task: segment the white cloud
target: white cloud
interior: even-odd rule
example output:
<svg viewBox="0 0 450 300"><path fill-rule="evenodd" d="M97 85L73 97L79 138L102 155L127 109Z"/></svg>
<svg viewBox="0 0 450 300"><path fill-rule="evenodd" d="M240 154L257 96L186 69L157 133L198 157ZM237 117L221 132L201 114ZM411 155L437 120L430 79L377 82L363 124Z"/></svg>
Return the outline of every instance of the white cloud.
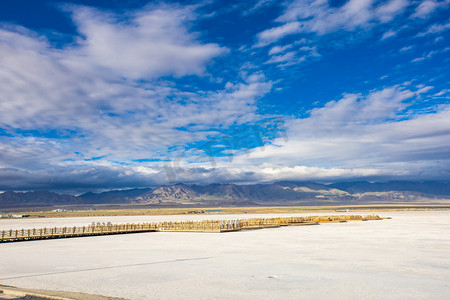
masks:
<svg viewBox="0 0 450 300"><path fill-rule="evenodd" d="M434 24L431 26L425 31L418 34L416 35L419 37L426 36L431 34L435 34L443 32L449 29L450 29L450 22L448 22L444 24Z"/></svg>
<svg viewBox="0 0 450 300"><path fill-rule="evenodd" d="M285 11L277 20L282 25L268 29L258 34L258 45L263 46L274 42L288 35L301 32L322 35L340 30L353 31L359 29L369 28L378 23L385 23L391 21L398 15L404 12L409 3L405 0L394 0L388 1L382 4L378 4L372 0L350 0L340 7L331 7L328 1L318 0L312 0L308 1L298 0L287 4Z"/></svg>
<svg viewBox="0 0 450 300"><path fill-rule="evenodd" d="M250 15L260 10L261 9L269 6L276 2L275 0L258 0L252 7L247 10L245 10L242 14L246 16L246 15Z"/></svg>
<svg viewBox="0 0 450 300"><path fill-rule="evenodd" d="M395 118L398 112L402 111L406 106L403 101L414 96L414 93L397 86L395 87L387 88L380 91L376 91L365 97L357 94L346 94L341 100L328 102L323 108L313 109L310 114L312 118L319 121L321 120L329 126L334 126L338 124L361 124L384 121L386 119Z"/></svg>
<svg viewBox="0 0 450 300"><path fill-rule="evenodd" d="M190 169L189 175L184 176L183 172L176 172L178 182L195 183L201 182L205 183L228 182L234 182L244 184L249 183L254 184L255 182L262 183L267 183L284 180L306 181L315 180L339 180L355 178L375 177L379 176L388 175L384 170L377 169L353 168L331 168L303 166L289 166L270 163L263 163L259 165L256 164L244 166L236 166L237 162L232 164L222 164L217 168L207 168L194 170ZM405 173L397 170L396 174L399 175Z"/></svg>
<svg viewBox="0 0 450 300"><path fill-rule="evenodd" d="M416 92L417 94L421 94L426 93L435 87L431 86L419 86L421 87L417 87L419 88Z"/></svg>
<svg viewBox="0 0 450 300"><path fill-rule="evenodd" d="M280 55L275 55L270 58L266 63L272 63L289 62L293 60L296 54L296 52L291 51L293 52L288 52L284 54Z"/></svg>
<svg viewBox="0 0 450 300"><path fill-rule="evenodd" d="M450 47L448 47L446 48L440 49L427 52L423 54L423 56L415 58L410 62L412 62L417 63L415 62L420 62L433 57L436 55L448 52L449 50L450 52Z"/></svg>
<svg viewBox="0 0 450 300"><path fill-rule="evenodd" d="M205 64L218 55L226 53L226 49L214 44L203 44L196 41L196 35L189 32L185 25L186 21L194 18L194 12L187 8L159 8L140 11L132 14L123 22L123 16L104 13L92 8L82 7L76 7L72 10L74 19L81 36L77 42L78 46L71 50L75 60L86 60L86 63L93 64L129 78L152 78L167 75L181 76L194 74L203 75Z"/></svg>
<svg viewBox="0 0 450 300"><path fill-rule="evenodd" d="M422 61L426 59L426 57L418 57L413 59L410 61L414 63Z"/></svg>
<svg viewBox="0 0 450 300"><path fill-rule="evenodd" d="M399 51L402 52L406 52L411 50L415 47L411 45L409 46L402 47Z"/></svg>
<svg viewBox="0 0 450 300"><path fill-rule="evenodd" d="M185 145L213 137L221 130L258 120L258 100L272 90L273 83L249 63L242 66L240 77L232 82L211 78L213 84L222 84L222 88L210 90L183 89L172 82L171 78L189 75L204 76L215 57L225 54L227 50L219 45L201 41L201 33L193 33L187 23L197 16L191 8L161 5L147 7L144 11L120 16L85 7L71 7L79 34L73 43L57 49L44 37L20 27L0 27L0 126L13 135L0 138L0 188L25 185L44 188L54 183L62 188L73 186L134 187L164 183L166 178L160 162L143 162L137 166L132 160L166 157L170 146L177 145L182 151ZM226 158L219 159L216 169L207 164L193 165L199 170L183 180L204 182L245 180L263 182L284 179L324 179L375 176L436 174L449 167L448 152L450 109L444 105L436 112L411 117L404 111L417 95L431 91L431 86L408 87L399 85L365 94L345 94L342 98L312 110L307 118L286 117L290 142L266 146L265 151L253 150L250 156L237 155L232 164L226 163ZM278 20L280 25L258 34L259 46L267 45L291 34L302 32L320 35L342 30L354 31L390 21L405 11L405 1L351 1L335 9L325 1L294 1ZM308 57L319 56L317 47L293 44L273 46L269 51L270 58L266 62L283 66L300 62ZM425 53L418 61L446 52L446 48ZM430 26L428 34L441 32L447 24ZM35 134L16 134L17 130L36 130ZM440 91L434 97L447 96L446 92ZM410 46L399 51L410 51Z"/></svg>
<svg viewBox="0 0 450 300"><path fill-rule="evenodd" d="M291 65L300 63L304 61L309 57L318 57L322 56L318 52L316 46L303 46L296 49L291 49L294 45L287 45L283 47L276 46L272 48L269 52L270 58L264 64L278 64L277 67L285 67ZM283 53L287 48L293 51Z"/></svg>
<svg viewBox="0 0 450 300"><path fill-rule="evenodd" d="M405 0L376 1L372 0L350 0L338 7L331 6L329 1L317 0L294 0L286 3L284 12L276 20L280 25L264 30L257 35L258 42L255 46L264 46L275 42L289 35L301 33L313 33L320 36L343 30L352 32L358 30L368 30L375 26L390 22L400 15L408 13L407 8L414 6L416 7L411 17L418 18L427 18L435 11L449 6L450 0L445 0L441 1L433 0L422 1L419 5L414 5L416 3ZM431 26L426 32L419 34L421 36L439 32L448 29L447 24ZM395 30L390 30L383 35L383 39L394 36Z"/></svg>
<svg viewBox="0 0 450 300"><path fill-rule="evenodd" d="M418 18L425 18L427 17L438 9L445 7L446 7L450 4L450 0L441 0L443 1L435 0L427 0L425 1L421 1L419 5L417 6L413 15L411 16Z"/></svg>
<svg viewBox="0 0 450 300"><path fill-rule="evenodd" d="M194 15L191 10L163 6L149 8L143 12L130 14L126 21L118 21L117 16L87 8L72 8L78 29L83 35L76 42L61 49L55 48L44 37L20 27L4 27L0 29L0 126L13 135L0 141L3 156L0 167L11 168L23 167L27 170L65 166L88 165L109 167L135 159L158 158L166 153L167 147L205 139L210 135L217 134L214 130L258 119L255 113L257 100L270 91L272 84L262 73L243 74L241 78L214 91L186 92L177 87L170 81L154 77L166 75L179 76L193 74L202 75L206 66L214 57L223 53L225 49L215 44L203 44L184 23ZM33 130L38 138L23 138L16 130ZM88 160L101 155L106 158L95 160ZM64 138L64 132L70 132L70 138ZM143 77L144 82L134 80Z"/></svg>
<svg viewBox="0 0 450 300"><path fill-rule="evenodd" d="M382 35L381 40L384 40L388 38L393 37L397 35L397 32L390 30L386 32Z"/></svg>
<svg viewBox="0 0 450 300"><path fill-rule="evenodd" d="M258 43L255 45L258 47L267 45L279 40L280 39L286 36L291 34L300 32L301 30L301 24L298 22L290 22L283 25L268 29L258 34Z"/></svg>
<svg viewBox="0 0 450 300"><path fill-rule="evenodd" d="M388 1L383 5L378 6L375 10L375 13L377 17L380 21L384 23L393 20L396 16L404 11L406 7L410 4L408 0L391 0L393 1Z"/></svg>
<svg viewBox="0 0 450 300"><path fill-rule="evenodd" d="M450 106L442 106L439 111L404 119L397 119L398 112L404 110L420 91L415 92L399 86L395 86L371 93L366 96L355 94L348 94L338 101L333 101L321 108L313 110L308 118L292 119L285 120L288 129L289 143L283 143L282 139L275 146L267 145L263 151L256 149L248 156L237 157L232 163L243 166L252 165L256 173L261 172L265 174L265 180L318 178L332 180L336 177L381 176L420 176L436 178L450 166L450 158L448 151L450 144ZM264 171L267 165L273 165L273 176Z"/></svg>
<svg viewBox="0 0 450 300"><path fill-rule="evenodd" d="M276 46L272 47L269 51L269 55L272 55L281 53L288 49L292 48L292 45L287 45L283 46Z"/></svg>
<svg viewBox="0 0 450 300"><path fill-rule="evenodd" d="M366 95L358 94L346 94L339 100L329 102L322 107L313 109L308 117L302 118L287 117L285 121L289 141L275 140L274 144L250 150L250 155L236 155L231 163L226 158L215 157L217 164L214 168L208 161L196 163L187 151L181 165L187 172L177 172L177 180L190 183L229 182L267 182L281 180L327 180L361 178L388 178L393 175L408 178L433 178L450 167L448 151L450 138L450 106L443 106L436 112L408 117L406 110L410 104L414 103L419 95L430 91L432 86L418 85L414 87L398 85L374 91ZM0 144L0 150L4 158L0 167L1 187L14 187L49 188L49 183L64 190L96 188L150 186L167 183L167 176L160 162L145 162L138 165L120 165L105 159L85 161L85 155L77 157L67 152L67 148L74 149L69 141L55 141L51 139L28 138L20 139L14 137ZM240 115L241 102L251 103L253 98L265 93L270 87L261 73L243 76L244 81L240 83L228 83L225 91L208 94L211 103L220 102L228 106L229 113ZM144 138L151 139L155 131L150 131L144 126L138 130L131 125L120 131L116 128L99 129L106 136L111 129L111 137L124 144L123 150L118 151L117 144L108 142L113 154L120 157L122 152L133 155L146 150L135 151L137 145L145 147L141 142ZM211 121L207 115L213 115L214 105L198 114L190 107L187 115L193 114L202 123ZM185 139L169 127L162 134L171 141L171 135L180 140ZM176 110L170 118L176 127L185 122L173 118L182 112ZM103 147L97 151L96 155L105 154L107 149ZM90 149L94 149L106 141L99 135L100 142ZM156 124L152 124L158 130L165 130ZM195 132L187 140L195 140ZM39 162L46 163L45 167L39 166ZM150 147L156 140L148 143Z"/></svg>
<svg viewBox="0 0 450 300"><path fill-rule="evenodd" d="M223 158L216 158L217 166L213 168L210 163L186 164L184 168L192 167L188 176L179 175L178 180L188 182L268 182L280 180L327 180L363 178L407 178L441 179L440 175L449 177L447 171L450 166L450 156L448 152L450 145L450 105L442 106L438 111L425 114L418 114L413 117L408 116L407 108L418 100L420 95L429 91L434 87L422 85L411 87L398 85L371 92L367 95L355 94L347 94L337 101L331 101L322 107L312 110L309 117L285 119L289 140L277 139L274 144L251 150L249 155L236 155L231 163Z"/></svg>
<svg viewBox="0 0 450 300"><path fill-rule="evenodd" d="M442 90L433 95L433 96L438 97L446 95L450 93L450 89L446 89Z"/></svg>
<svg viewBox="0 0 450 300"><path fill-rule="evenodd" d="M320 39L327 40L323 43L320 43L320 47L326 48L330 45L343 43L341 39L331 42L325 36L335 34L340 36L345 32L356 32L356 34L346 41L352 41L361 36L367 36L374 27L387 27L387 23L392 22L398 17L411 12L407 8L414 4L406 0L390 0L386 1L364 0L349 0L337 6L330 1L318 0L295 0L283 2L284 9L280 16L275 19L275 26L262 31L256 35L256 42L253 47L264 47L280 41L286 37L295 35L297 40L285 39L284 44L273 46L269 51L269 55L278 55L270 58L265 63L284 63L276 66L281 67L301 63L309 58L321 56L316 49L313 53L305 54L297 53L294 60L291 53L282 54L288 47L292 53L293 47L300 41L306 41L306 36L312 45ZM406 26L385 31L381 38L383 40L396 36L400 31L405 30Z"/></svg>

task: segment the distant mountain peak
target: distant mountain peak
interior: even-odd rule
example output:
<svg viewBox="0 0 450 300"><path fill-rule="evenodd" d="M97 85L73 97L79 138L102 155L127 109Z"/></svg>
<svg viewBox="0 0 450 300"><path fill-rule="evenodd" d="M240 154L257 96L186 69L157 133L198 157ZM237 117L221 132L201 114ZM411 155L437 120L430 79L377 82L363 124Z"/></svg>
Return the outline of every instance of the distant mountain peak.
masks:
<svg viewBox="0 0 450 300"><path fill-rule="evenodd" d="M316 205L396 203L402 202L413 203L420 201L433 201L450 199L450 183L434 181L422 182L397 181L383 182L368 182L364 181L352 182L341 182L327 185L308 181L282 181L269 184L239 185L231 183L214 183L206 185L188 185L181 183L170 185L164 185L154 188L138 188L122 190L114 190L100 193L88 192L77 197L46 191L20 192L6 191L0 195L0 207L53 205L90 204L134 204L183 205L187 204L198 205L243 205L247 204L274 205Z"/></svg>

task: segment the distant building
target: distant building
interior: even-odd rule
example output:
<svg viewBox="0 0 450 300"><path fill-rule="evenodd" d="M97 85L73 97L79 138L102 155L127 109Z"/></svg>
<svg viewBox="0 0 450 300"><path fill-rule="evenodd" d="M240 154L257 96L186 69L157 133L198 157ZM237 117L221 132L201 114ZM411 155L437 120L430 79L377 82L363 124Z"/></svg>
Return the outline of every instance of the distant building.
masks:
<svg viewBox="0 0 450 300"><path fill-rule="evenodd" d="M50 212L66 212L67 210L63 208L58 208L60 209L55 209Z"/></svg>

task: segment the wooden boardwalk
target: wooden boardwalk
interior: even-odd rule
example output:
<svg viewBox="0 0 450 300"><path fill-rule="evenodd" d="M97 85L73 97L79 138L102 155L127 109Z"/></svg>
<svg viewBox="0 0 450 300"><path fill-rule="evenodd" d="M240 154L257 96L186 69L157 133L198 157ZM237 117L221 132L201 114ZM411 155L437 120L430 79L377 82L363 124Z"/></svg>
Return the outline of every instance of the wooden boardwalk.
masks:
<svg viewBox="0 0 450 300"><path fill-rule="evenodd" d="M256 229L269 228L274 228L282 226L316 225L322 223L334 223L352 221L380 220L383 219L376 215L363 216L359 215L336 215L332 216L318 216L296 217L264 218L239 219L235 220L215 220L195 221L173 222L146 223L130 224L102 224L98 223L87 226L77 227L66 227L38 228L14 230L7 230L1 231L0 242L11 242L32 240L62 238L102 235L149 232L227 232Z"/></svg>

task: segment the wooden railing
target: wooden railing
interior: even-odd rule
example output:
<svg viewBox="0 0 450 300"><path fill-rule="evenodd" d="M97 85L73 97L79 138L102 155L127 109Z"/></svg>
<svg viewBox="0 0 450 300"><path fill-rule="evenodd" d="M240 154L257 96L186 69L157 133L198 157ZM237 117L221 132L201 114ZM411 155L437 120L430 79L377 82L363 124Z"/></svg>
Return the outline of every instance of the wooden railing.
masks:
<svg viewBox="0 0 450 300"><path fill-rule="evenodd" d="M13 230L7 230L1 231L0 242L6 242L56 238L62 238L86 236L129 233L165 231L172 232L225 232L254 229L266 228L284 226L307 225L313 225L321 223L330 223L353 221L381 220L377 215L362 216L358 215L336 215L334 216L317 216L295 217L263 218L259 218L232 220L213 220L195 221L169 222L128 224L100 224L100 223L79 227L75 226L71 227L53 227Z"/></svg>

